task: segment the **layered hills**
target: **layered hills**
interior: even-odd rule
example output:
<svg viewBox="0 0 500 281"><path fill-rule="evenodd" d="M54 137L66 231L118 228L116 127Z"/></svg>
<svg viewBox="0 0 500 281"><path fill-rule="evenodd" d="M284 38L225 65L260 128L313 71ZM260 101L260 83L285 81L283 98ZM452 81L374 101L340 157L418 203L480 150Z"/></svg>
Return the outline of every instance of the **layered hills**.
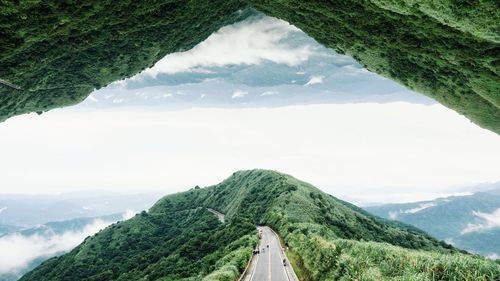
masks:
<svg viewBox="0 0 500 281"><path fill-rule="evenodd" d="M427 201L408 203L388 204L364 208L372 213L385 218L400 221L414 226L426 231L435 237L445 240L462 249L487 256L496 257L500 256L500 184L496 184L496 189L480 191L469 195L459 196L453 196Z"/></svg>
<svg viewBox="0 0 500 281"><path fill-rule="evenodd" d="M24 276L22 280L235 280L245 266L258 239L256 224L269 225L279 233L287 250L288 255L301 280L493 280L500 275L500 265L490 260L461 251L411 226L379 218L346 202L342 201L290 176L272 171L254 170L237 172L220 184L204 188L197 187L185 192L169 195L158 201L153 207L129 220L117 223L88 238L84 242L69 253L49 260ZM220 222L207 208L215 209L225 214L225 222Z"/></svg>

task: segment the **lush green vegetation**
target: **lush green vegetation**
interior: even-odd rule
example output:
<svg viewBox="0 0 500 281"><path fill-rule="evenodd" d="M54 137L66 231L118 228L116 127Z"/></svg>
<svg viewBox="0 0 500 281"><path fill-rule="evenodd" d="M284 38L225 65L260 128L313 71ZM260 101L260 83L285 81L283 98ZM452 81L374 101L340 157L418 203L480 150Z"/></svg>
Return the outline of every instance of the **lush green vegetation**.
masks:
<svg viewBox="0 0 500 281"><path fill-rule="evenodd" d="M244 268L257 241L255 226L247 220L234 217L230 223L222 224L214 216L205 209L188 203L189 193L171 197L160 207L154 207L148 212L144 212L127 221L115 224L87 239L83 243L66 255L50 259L33 271L25 275L21 280L163 280L234 280Z"/></svg>
<svg viewBox="0 0 500 281"><path fill-rule="evenodd" d="M498 280L500 267L496 263L461 254L446 254L424 251L409 250L383 243L369 242L363 242L343 239L325 240L317 236L311 238L304 235L293 235L289 242L291 248L300 249L300 265L308 269L302 276L304 280L415 280Z"/></svg>
<svg viewBox="0 0 500 281"><path fill-rule="evenodd" d="M291 177L274 172L255 170L256 171L235 173L232 177L220 184L204 191L208 193L207 199L199 204L213 207L225 213L226 217L241 216L248 217L257 224L267 224L272 226L282 234L286 233L301 232L306 235L319 234L327 238L338 238L384 242L412 249L418 249L435 250L447 252L454 251L452 247L436 240L425 233L413 227L378 218L350 204L337 199L308 184L297 180Z"/></svg>
<svg viewBox="0 0 500 281"><path fill-rule="evenodd" d="M441 241L436 240L416 228L398 223L390 222L374 216L352 205L324 193L312 186L288 176L268 171L238 172L227 180L214 188L208 204L215 206L226 212L226 216L230 217L235 214L249 216L258 223L271 225L282 236L294 265L303 280L491 280L500 275L500 267L493 262L478 256L466 254Z"/></svg>
<svg viewBox="0 0 500 281"><path fill-rule="evenodd" d="M149 210L128 221L116 224L88 239L81 245L67 255L49 260L20 280L175 280L234 280L243 268L256 242L255 224L270 224L282 237L294 265L303 280L494 280L493 276L500 276L500 265L480 257L461 252L415 228L376 217L352 205L324 193L312 186L286 175L271 171L256 170L237 172L220 184L205 188L196 188L186 192L164 197ZM207 211L206 206L225 212L227 223L221 224Z"/></svg>
<svg viewBox="0 0 500 281"><path fill-rule="evenodd" d="M87 97L93 89L102 87L114 81L129 77L152 65L167 54L191 48L222 26L246 18L246 13L236 13L244 5L238 1L207 0L173 1L78 1L18 1L0 0L0 78L20 86L23 90L16 90L0 85L0 122L13 115L31 112L42 112L50 109L79 103Z"/></svg>
<svg viewBox="0 0 500 281"><path fill-rule="evenodd" d="M415 0L394 0L310 1L288 0L286 1L266 1L255 6L266 14L282 18L295 25L322 44L352 56L372 71L399 82L416 91L428 95L444 105L453 109L480 125L500 134L500 70L499 65L500 5L498 1Z"/></svg>
<svg viewBox="0 0 500 281"><path fill-rule="evenodd" d="M0 86L0 120L27 112L41 112L56 107L77 103L85 98L91 90L130 76L151 65L166 54L191 48L220 27L246 17L251 6L269 15L281 18L297 26L324 45L353 56L370 70L395 80L415 90L430 96L482 126L500 133L500 76L499 64L500 4L493 0L456 1L452 0L362 0L304 1L296 0L274 1L234 0L146 1L83 1L11 1L1 0L0 8L0 78L22 86L22 91Z"/></svg>

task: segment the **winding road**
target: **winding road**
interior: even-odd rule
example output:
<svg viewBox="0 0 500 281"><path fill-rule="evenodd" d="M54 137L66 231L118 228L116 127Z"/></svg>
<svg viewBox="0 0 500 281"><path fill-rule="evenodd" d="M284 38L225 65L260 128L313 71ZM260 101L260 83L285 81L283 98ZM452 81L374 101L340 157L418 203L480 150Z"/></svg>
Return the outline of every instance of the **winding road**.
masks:
<svg viewBox="0 0 500 281"><path fill-rule="evenodd" d="M212 213L218 218L220 222L224 223L225 221L225 215L213 209L209 208L207 208L208 211Z"/></svg>

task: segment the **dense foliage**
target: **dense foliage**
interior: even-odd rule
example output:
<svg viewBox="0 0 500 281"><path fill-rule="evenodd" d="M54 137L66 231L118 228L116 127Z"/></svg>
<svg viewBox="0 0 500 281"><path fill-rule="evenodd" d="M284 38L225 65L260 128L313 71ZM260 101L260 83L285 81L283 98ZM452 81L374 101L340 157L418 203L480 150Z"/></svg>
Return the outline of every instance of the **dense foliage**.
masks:
<svg viewBox="0 0 500 281"><path fill-rule="evenodd" d="M160 207L154 207L148 212L144 212L127 221L114 224L90 238L66 255L50 259L33 271L25 275L21 280L164 280L214 280L214 276L218 276L216 280L234 280L245 266L257 241L255 226L247 220L234 217L230 223L222 224L214 216L205 209L188 203L184 199L189 193L176 196L169 196L169 202Z"/></svg>
<svg viewBox="0 0 500 281"><path fill-rule="evenodd" d="M300 234L291 236L289 241L290 247L300 251L300 258L292 255L295 259L305 270L301 272L303 280L371 280L375 281L384 280L462 280L487 281L497 281L500 273L500 267L495 262L460 254L444 254L436 252L410 250L383 243L369 242L340 239L326 240L318 236L310 237Z"/></svg>
<svg viewBox="0 0 500 281"><path fill-rule="evenodd" d="M114 81L131 76L152 65L167 54L191 48L222 26L244 18L246 14L237 12L243 4L236 1L213 0L165 1L101 1L18 1L0 0L0 78L20 86L23 90L17 90L0 85L0 122L13 115L31 112L42 112L53 108L75 104L84 100L93 89L102 87Z"/></svg>
<svg viewBox="0 0 500 281"><path fill-rule="evenodd" d="M268 224L278 231L287 246L290 257L302 280L493 280L500 275L500 267L493 262L478 256L473 256L459 251L441 241L436 240L416 228L376 217L352 205L324 193L312 186L288 176L273 172L259 170L238 173L208 192L212 193L207 203L224 211L228 217L238 214L252 217L256 223Z"/></svg>
<svg viewBox="0 0 500 281"><path fill-rule="evenodd" d="M228 218L235 216L243 216L251 218L256 224L268 224L273 226L281 233L302 232L307 235L317 233L325 237L385 242L395 245L413 249L437 250L446 252L453 251L452 247L436 240L418 229L378 218L350 204L337 199L306 183L301 182L291 177L274 172L257 170L249 172L238 172L222 183L212 188L205 190L208 194L206 201L199 203L204 205L211 206L224 212Z"/></svg>
<svg viewBox="0 0 500 281"><path fill-rule="evenodd" d="M390 0L312 1L288 0L286 1L267 1L257 4L256 8L269 15L282 18L295 25L322 44L352 56L372 71L399 82L416 91L428 95L444 105L453 109L480 125L500 134L500 69L499 64L500 44L500 2L492 0L481 1L425 0Z"/></svg>
<svg viewBox="0 0 500 281"><path fill-rule="evenodd" d="M411 0L399 1L392 0L274 1L238 0L216 1L200 0L180 1L176 0L134 1L11 1L1 0L0 5L0 78L21 86L23 90L16 90L0 85L0 120L27 112L39 112L79 102L87 96L91 90L130 76L151 65L168 53L191 48L220 27L248 16L251 6L269 15L289 21L326 46L351 55L370 70L395 80L415 90L431 96L443 104L463 114L478 124L496 132L500 132L500 76L499 63L500 5L498 1Z"/></svg>
<svg viewBox="0 0 500 281"><path fill-rule="evenodd" d="M415 228L376 217L352 205L324 193L312 186L286 175L271 171L256 170L237 172L220 184L205 188L196 188L186 192L164 197L149 210L128 221L116 224L88 239L84 243L67 255L49 260L20 280L172 280L234 280L243 268L256 241L255 224L268 224L278 231L287 247L291 260L302 280L494 280L491 276L500 276L500 265L480 257L463 253ZM205 207L213 208L225 213L227 223L221 225Z"/></svg>

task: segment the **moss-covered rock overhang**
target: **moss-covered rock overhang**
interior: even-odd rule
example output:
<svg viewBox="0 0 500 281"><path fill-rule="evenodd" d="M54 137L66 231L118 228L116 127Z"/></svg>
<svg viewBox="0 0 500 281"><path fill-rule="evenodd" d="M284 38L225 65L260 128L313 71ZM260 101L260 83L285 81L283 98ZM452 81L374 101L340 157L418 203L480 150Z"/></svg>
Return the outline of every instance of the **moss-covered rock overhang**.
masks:
<svg viewBox="0 0 500 281"><path fill-rule="evenodd" d="M77 103L86 98L92 90L131 76L152 65L167 54L192 48L222 26L244 19L256 10L271 16L283 19L298 27L322 44L353 57L370 70L400 83L415 91L428 95L444 105L457 111L484 128L500 133L500 3L494 0L322 0L276 0L272 1L210 0L115 1L107 0L69 1L44 0L40 1L0 1L0 78L21 87L19 91L0 82L0 120L28 112L40 112Z"/></svg>

